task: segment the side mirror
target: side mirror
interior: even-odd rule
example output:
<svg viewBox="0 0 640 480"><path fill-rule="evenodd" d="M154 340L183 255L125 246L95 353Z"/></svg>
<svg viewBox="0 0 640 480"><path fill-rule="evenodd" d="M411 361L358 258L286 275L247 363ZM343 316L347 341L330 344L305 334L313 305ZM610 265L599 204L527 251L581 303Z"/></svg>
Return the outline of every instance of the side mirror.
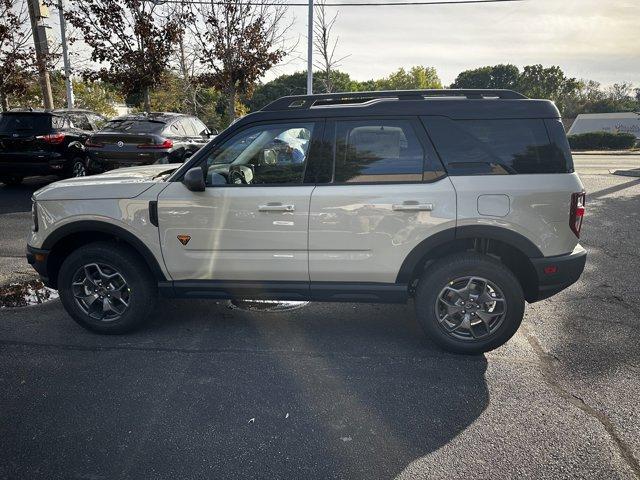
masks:
<svg viewBox="0 0 640 480"><path fill-rule="evenodd" d="M211 126L207 126L207 127L209 131L209 136L211 137L215 136L219 134L219 132L216 128Z"/></svg>
<svg viewBox="0 0 640 480"><path fill-rule="evenodd" d="M189 190L196 192L200 192L205 191L205 182L203 172L200 167L195 167L188 170L183 177L182 182Z"/></svg>

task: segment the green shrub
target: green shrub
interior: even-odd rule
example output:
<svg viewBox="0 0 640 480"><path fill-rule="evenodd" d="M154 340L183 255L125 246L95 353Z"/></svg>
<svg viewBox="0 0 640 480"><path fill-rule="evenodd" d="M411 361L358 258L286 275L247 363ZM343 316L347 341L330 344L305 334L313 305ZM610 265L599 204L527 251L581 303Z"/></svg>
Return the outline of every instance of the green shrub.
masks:
<svg viewBox="0 0 640 480"><path fill-rule="evenodd" d="M635 135L628 133L593 132L592 132L574 135L569 135L568 139L572 150L595 150L618 149L627 149L631 148L635 145L636 141Z"/></svg>

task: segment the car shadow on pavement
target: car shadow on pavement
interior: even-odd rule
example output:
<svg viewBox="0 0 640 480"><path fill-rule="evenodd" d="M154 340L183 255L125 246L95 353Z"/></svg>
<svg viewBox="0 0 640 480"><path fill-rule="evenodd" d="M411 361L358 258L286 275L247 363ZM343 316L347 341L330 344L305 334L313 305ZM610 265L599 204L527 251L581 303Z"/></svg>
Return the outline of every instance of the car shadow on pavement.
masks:
<svg viewBox="0 0 640 480"><path fill-rule="evenodd" d="M239 444L260 468L260 474L246 466L233 466L236 477L288 478L388 478L396 476L414 461L445 445L476 420L488 405L489 395L485 379L487 362L484 356L470 357L443 353L426 340L416 323L411 307L388 305L315 304L285 313L249 312L203 302L185 318L182 314L184 304L167 304L161 307L163 313L152 328L159 332L186 329L198 340L198 348L226 359L218 361L214 370L202 356L194 356L186 370L183 384L176 388L176 395L209 399L200 408L182 413L178 423L197 436L207 434L199 418L204 409L219 428L215 442L220 458L235 458Z"/></svg>

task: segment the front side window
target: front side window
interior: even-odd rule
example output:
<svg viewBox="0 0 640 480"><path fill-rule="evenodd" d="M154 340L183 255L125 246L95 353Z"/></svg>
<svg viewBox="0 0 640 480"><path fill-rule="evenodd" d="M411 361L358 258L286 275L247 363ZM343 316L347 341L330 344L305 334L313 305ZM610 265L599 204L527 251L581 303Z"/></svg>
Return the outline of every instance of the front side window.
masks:
<svg viewBox="0 0 640 480"><path fill-rule="evenodd" d="M334 183L361 183L399 181L422 181L425 153L409 120L358 120L356 121L338 121L336 127L336 142Z"/></svg>
<svg viewBox="0 0 640 480"><path fill-rule="evenodd" d="M551 142L543 119L456 120L452 120L446 117L422 117L437 150L451 175L552 173L567 173L567 163L563 153L556 144Z"/></svg>
<svg viewBox="0 0 640 480"><path fill-rule="evenodd" d="M205 172L208 186L224 183L234 185L277 184L302 184L310 143L314 128L314 122L261 125L246 129L231 138L215 149L206 159Z"/></svg>

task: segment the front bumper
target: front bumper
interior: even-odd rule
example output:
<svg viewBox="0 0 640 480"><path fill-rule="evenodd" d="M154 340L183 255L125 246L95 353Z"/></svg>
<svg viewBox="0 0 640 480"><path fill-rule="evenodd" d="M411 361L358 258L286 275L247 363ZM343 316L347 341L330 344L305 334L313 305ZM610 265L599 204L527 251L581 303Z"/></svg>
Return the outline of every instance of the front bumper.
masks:
<svg viewBox="0 0 640 480"><path fill-rule="evenodd" d="M33 247L27 244L26 257L28 262L36 271L45 285L45 286L52 287L54 286L49 278L47 264L49 256L49 250L39 249Z"/></svg>
<svg viewBox="0 0 640 480"><path fill-rule="evenodd" d="M538 283L537 294L527 299L530 303L548 298L567 288L578 280L584 270L587 254L586 250L578 244L570 254L551 257L534 258L530 259L535 270Z"/></svg>

